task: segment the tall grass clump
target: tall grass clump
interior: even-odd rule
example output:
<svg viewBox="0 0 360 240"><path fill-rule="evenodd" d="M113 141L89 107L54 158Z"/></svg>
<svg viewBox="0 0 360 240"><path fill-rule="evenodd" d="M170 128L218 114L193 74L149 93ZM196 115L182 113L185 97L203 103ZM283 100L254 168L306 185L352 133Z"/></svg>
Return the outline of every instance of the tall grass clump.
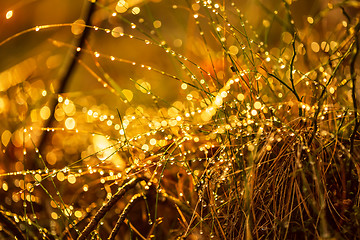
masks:
<svg viewBox="0 0 360 240"><path fill-rule="evenodd" d="M22 1L4 4L1 14L0 50L2 58L0 65L0 132L1 136L0 203L0 237L23 239L357 239L360 235L359 179L360 175L359 119L359 3L355 1L225 1L97 0L73 2L75 1Z"/></svg>

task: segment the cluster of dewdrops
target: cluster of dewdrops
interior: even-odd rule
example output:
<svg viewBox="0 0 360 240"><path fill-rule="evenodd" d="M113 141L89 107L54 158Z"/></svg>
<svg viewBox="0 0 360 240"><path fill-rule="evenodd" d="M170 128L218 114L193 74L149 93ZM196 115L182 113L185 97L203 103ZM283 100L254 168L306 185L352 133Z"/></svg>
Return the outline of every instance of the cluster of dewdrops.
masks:
<svg viewBox="0 0 360 240"><path fill-rule="evenodd" d="M242 156L246 153L255 151L260 144L253 136L265 136L266 141L264 148L270 153L274 145L278 144L289 136L294 136L296 132L284 124L272 134L266 133L265 129L274 127L276 122L282 122L279 117L271 116L270 112L291 112L287 107L300 108L311 116L317 108L303 102L288 102L271 106L264 101L268 96L263 98L249 97L247 92L241 92L241 82L251 73L250 69L241 70L228 80L224 79L224 83L220 88L210 87L208 83L212 77L210 73L186 57L169 47L165 41L157 42L124 33L123 28L118 26L110 29L93 26L87 26L94 30L111 34L114 38L125 37L160 47L167 53L181 61L183 70L187 72L189 79L185 80L154 67L114 56L75 47L53 39L54 46L73 48L98 58L104 58L142 68L147 71L154 71L177 81L185 97L184 101L177 101L162 112L166 117L160 116L160 113L142 106L130 106L120 122L116 113L108 114L92 107L78 107L73 100L62 95L57 96L57 107L54 114L56 121L63 124L63 127L41 129L45 131L64 131L78 134L84 132L90 134L94 140L93 144L99 146L98 153L83 152L82 157L76 164L58 169L51 169L47 166L56 164L51 154L44 159L35 146L36 156L44 162L44 169L32 170L21 170L0 175L2 176L22 176L12 183L21 191L13 191L11 198L4 199L7 204L16 203L22 200L25 205L42 201L32 192L46 180L75 184L83 175L97 175L106 192L106 198L111 199L113 192L108 186L140 173L145 174L151 181L144 183L146 190L152 184L157 184L162 177L160 173L165 163L178 164L186 169L187 173L199 179L201 209L208 206L203 197L203 189L209 185L206 176L223 172L217 177L219 185L225 181L235 159ZM151 95L153 101L159 100L158 96L151 91L151 84L144 80L136 81L137 94L127 89L118 91L109 82L90 70L91 75L105 88L122 98L125 103L130 104L135 94ZM197 1L191 6L196 24L200 26L198 11L202 5L217 15L223 15L225 11L220 4L209 1ZM117 134L113 136L81 129L81 122L76 120L79 113L86 117L86 122L103 124ZM82 219L90 209L74 209L73 205L61 204L51 200L51 206L55 209L60 209L63 215ZM286 68L289 57L277 57L271 54L275 51L263 51L262 59L269 63L274 62L280 71ZM116 5L113 17L129 11L134 15L140 14L141 10L139 6L130 6L126 0L119 0ZM318 43L314 41L310 46L313 53L335 51L339 44L334 41ZM310 72L303 74L294 70L307 85L311 84L309 74L322 74L325 85L330 77L326 68L320 65L318 73ZM136 154L129 163L112 153L119 151L119 147L124 151L132 151ZM200 98L199 89L194 88L195 83L212 93L210 99L204 98L198 104L194 101ZM228 53L235 57L245 49L245 44L235 45L228 46ZM81 19L70 25L75 35L81 34L85 26ZM45 105L40 108L39 115L42 120L50 119L51 109ZM31 141L33 127L23 129L24 141ZM12 134L6 131L1 136L2 143L7 146ZM319 117L323 120L329 115L331 106L325 105L323 114ZM264 76L256 75L255 79L262 85L258 90L265 88ZM198 169L190 169L189 162L203 162ZM198 69L199 74L190 73L186 65L193 65ZM236 37L233 27L225 17L226 28ZM288 33L282 36L283 41L289 44L293 37ZM297 48L302 56L306 54L304 44L298 44ZM9 190L9 183L2 180L1 188L4 192ZM156 30L162 27L162 22L154 19L153 26ZM252 44L259 49L263 48L264 43L250 40ZM172 42L175 47L182 47L182 39L176 39ZM10 10L6 12L5 19L10 20L15 13ZM108 162L118 167L111 171L104 167ZM220 199L216 204L223 204L224 200L214 191L215 200ZM61 217L58 212L52 211L51 218L55 220ZM215 30L220 33L226 30L222 25L216 25ZM336 94L336 86L331 85L328 90L330 94ZM228 136L232 143L219 140L219 136ZM319 136L326 137L333 134L322 130ZM88 158L99 159L91 164L84 164ZM89 184L83 184L81 189L85 192L89 191ZM25 221L36 221L36 213L30 218L25 217ZM38 26L33 29L38 31L52 26ZM220 35L219 42L226 42L228 38ZM25 146L23 150L24 162L28 154ZM314 20L310 15L307 20L309 24L314 24ZM270 23L265 18L263 25L268 28ZM22 217L14 215L15 222L19 222ZM281 99L284 94L279 91L276 96ZM220 115L225 112L235 113L228 116ZM132 29L136 30L137 24L130 23ZM48 90L43 90L42 95L46 98ZM179 198L184 197L184 193L179 191ZM199 79L200 72L207 76ZM216 154L210 152L218 147ZM177 4L172 9L178 9ZM200 30L200 36L205 34ZM211 163L217 167L211 168ZM204 165L207 170L204 175ZM246 20L242 24L249 24ZM170 149L169 144L175 146ZM342 25L347 28L346 22Z"/></svg>

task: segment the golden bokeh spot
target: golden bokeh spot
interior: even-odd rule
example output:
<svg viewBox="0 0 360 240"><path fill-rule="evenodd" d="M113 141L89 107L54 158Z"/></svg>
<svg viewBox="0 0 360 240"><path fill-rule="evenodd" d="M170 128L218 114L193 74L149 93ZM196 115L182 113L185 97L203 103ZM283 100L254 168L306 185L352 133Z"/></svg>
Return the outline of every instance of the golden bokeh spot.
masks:
<svg viewBox="0 0 360 240"><path fill-rule="evenodd" d="M76 210L74 214L76 218L81 218L83 214L82 213L81 211L77 210L77 212Z"/></svg>
<svg viewBox="0 0 360 240"><path fill-rule="evenodd" d="M14 12L11 10L9 11L7 11L5 16L7 20L8 19L12 18Z"/></svg>
<svg viewBox="0 0 360 240"><path fill-rule="evenodd" d="M6 147L8 144L11 138L12 134L9 130L5 130L2 134L1 136L1 140L2 144Z"/></svg>
<svg viewBox="0 0 360 240"><path fill-rule="evenodd" d="M59 172L58 172L56 176L59 181L61 182L65 180L65 176L63 172L61 171Z"/></svg>
<svg viewBox="0 0 360 240"><path fill-rule="evenodd" d="M50 116L51 112L49 107L47 106L43 106L40 111L40 116L43 120L47 120Z"/></svg>
<svg viewBox="0 0 360 240"><path fill-rule="evenodd" d="M67 116L71 116L75 115L76 111L76 109L75 105L72 101L68 101L67 105L66 103L62 105L62 107L64 111ZM67 98L66 100L68 100Z"/></svg>
<svg viewBox="0 0 360 240"><path fill-rule="evenodd" d="M132 102L133 96L133 92L132 91L127 89L123 89L122 92L126 98L126 100L130 102L131 100Z"/></svg>
<svg viewBox="0 0 360 240"><path fill-rule="evenodd" d="M62 56L58 54L59 55L53 55L47 58L46 63L47 68L50 69L54 69L60 66L62 60Z"/></svg>
<svg viewBox="0 0 360 240"><path fill-rule="evenodd" d="M319 44L317 42L313 42L312 41L311 46L312 51L316 53L319 52L320 48Z"/></svg>
<svg viewBox="0 0 360 240"><path fill-rule="evenodd" d="M69 130L71 130L75 128L76 122L74 118L70 117L66 119L65 122L65 127Z"/></svg>
<svg viewBox="0 0 360 240"><path fill-rule="evenodd" d="M34 178L37 182L41 182L42 178L40 174L35 174Z"/></svg>
<svg viewBox="0 0 360 240"><path fill-rule="evenodd" d="M177 108L173 107L170 107L168 110L168 115L171 117L176 117L177 116L179 112Z"/></svg>
<svg viewBox="0 0 360 240"><path fill-rule="evenodd" d="M175 39L173 42L174 46L179 48L180 47L181 47L183 43L181 39Z"/></svg>
<svg viewBox="0 0 360 240"><path fill-rule="evenodd" d="M56 212L52 212L51 214L51 218L55 220L58 219L58 214Z"/></svg>
<svg viewBox="0 0 360 240"><path fill-rule="evenodd" d="M116 6L115 10L119 13L125 13L128 9L129 8L129 4L124 0L119 0Z"/></svg>
<svg viewBox="0 0 360 240"><path fill-rule="evenodd" d="M147 92L151 90L151 86L150 83L147 82L141 79L140 79L136 81L136 85L135 85L137 89L141 91L143 93L149 93Z"/></svg>
<svg viewBox="0 0 360 240"><path fill-rule="evenodd" d="M152 145L155 145L157 141L155 141L157 140L153 138L148 142Z"/></svg>
<svg viewBox="0 0 360 240"><path fill-rule="evenodd" d="M282 32L282 41L287 44L290 44L293 39L293 38L292 34L288 32L284 32L283 34Z"/></svg>
<svg viewBox="0 0 360 240"><path fill-rule="evenodd" d="M53 151L49 152L46 154L46 160L50 165L54 165L57 161L57 156L55 152Z"/></svg>
<svg viewBox="0 0 360 240"><path fill-rule="evenodd" d="M117 38L123 35L124 31L122 27L119 26L114 28L113 29L111 32L112 36L116 38Z"/></svg>
<svg viewBox="0 0 360 240"><path fill-rule="evenodd" d="M10 19L13 15L13 11L11 10L9 10L6 14L6 19Z"/></svg>
<svg viewBox="0 0 360 240"><path fill-rule="evenodd" d="M271 27L270 26L270 21L265 19L264 19L262 23L265 28Z"/></svg>
<svg viewBox="0 0 360 240"><path fill-rule="evenodd" d="M335 92L335 88L334 87L330 87L329 91L330 91L331 94L334 94Z"/></svg>
<svg viewBox="0 0 360 240"><path fill-rule="evenodd" d="M245 96L241 93L237 95L237 99L240 101L243 101L245 98Z"/></svg>
<svg viewBox="0 0 360 240"><path fill-rule="evenodd" d="M254 108L256 109L260 109L262 106L262 104L258 101L257 100L254 104Z"/></svg>
<svg viewBox="0 0 360 240"><path fill-rule="evenodd" d="M74 35L78 35L82 34L85 28L85 21L83 19L79 19L77 20L73 23L71 27L71 31Z"/></svg>
<svg viewBox="0 0 360 240"><path fill-rule="evenodd" d="M313 24L314 23L314 19L310 16L306 18L308 19L307 20L309 24Z"/></svg>
<svg viewBox="0 0 360 240"><path fill-rule="evenodd" d="M74 174L69 174L67 179L70 184L74 184L76 182L76 178Z"/></svg>
<svg viewBox="0 0 360 240"><path fill-rule="evenodd" d="M248 150L251 152L254 151L255 147L253 144L249 144L248 146Z"/></svg>
<svg viewBox="0 0 360 240"><path fill-rule="evenodd" d="M149 146L146 144L144 144L141 149L145 151L148 151L149 150Z"/></svg>
<svg viewBox="0 0 360 240"><path fill-rule="evenodd" d="M135 7L131 9L133 10L131 11L133 15L136 15L140 13L140 8L139 7Z"/></svg>
<svg viewBox="0 0 360 240"><path fill-rule="evenodd" d="M234 45L233 45L229 47L229 53L233 55L234 55L238 54L239 50L238 47L237 47Z"/></svg>
<svg viewBox="0 0 360 240"><path fill-rule="evenodd" d="M3 182L2 186L1 186L4 191L8 191L8 186L7 182Z"/></svg>
<svg viewBox="0 0 360 240"><path fill-rule="evenodd" d="M156 28L160 28L162 25L161 21L157 20L156 19L153 23L153 26Z"/></svg>
<svg viewBox="0 0 360 240"><path fill-rule="evenodd" d="M200 4L196 3L192 4L191 6L194 11L198 11L200 8Z"/></svg>

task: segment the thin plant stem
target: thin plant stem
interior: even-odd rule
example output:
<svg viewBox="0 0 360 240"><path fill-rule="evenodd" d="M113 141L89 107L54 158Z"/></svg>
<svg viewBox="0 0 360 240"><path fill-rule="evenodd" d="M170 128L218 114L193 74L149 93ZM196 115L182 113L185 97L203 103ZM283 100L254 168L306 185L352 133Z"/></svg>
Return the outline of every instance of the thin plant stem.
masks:
<svg viewBox="0 0 360 240"><path fill-rule="evenodd" d="M139 200L143 199L143 195L141 194L135 194L125 207L117 221L108 239L111 240L115 239L115 238L119 231L122 223L123 223L127 215L131 209Z"/></svg>
<svg viewBox="0 0 360 240"><path fill-rule="evenodd" d="M122 186L118 191L118 192L114 194L108 202L100 208L92 219L89 223L77 238L78 240L82 240L86 239L89 234L94 230L98 223L113 206L123 197L128 190L134 187L140 181L144 179L140 178L135 177Z"/></svg>

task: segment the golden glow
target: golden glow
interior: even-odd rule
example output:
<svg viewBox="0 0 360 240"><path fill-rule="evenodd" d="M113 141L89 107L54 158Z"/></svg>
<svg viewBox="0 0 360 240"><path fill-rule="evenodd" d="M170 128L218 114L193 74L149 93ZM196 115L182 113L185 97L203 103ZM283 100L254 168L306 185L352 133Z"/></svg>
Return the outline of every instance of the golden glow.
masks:
<svg viewBox="0 0 360 240"><path fill-rule="evenodd" d="M122 170L125 166L124 161L118 154L114 154L114 149L108 146L110 146L114 144L104 136L100 135L94 135L93 138L94 151L97 152L96 157L101 161L111 162L113 164ZM123 132L124 133L123 129L119 130Z"/></svg>
<svg viewBox="0 0 360 240"><path fill-rule="evenodd" d="M282 19L292 28L280 29L274 18L286 15L282 5L276 5L279 15L271 11L259 16L258 21L246 20L246 8L237 9L236 1L229 2L208 0L187 2L177 1L178 7L162 9L160 5L171 1L151 0L115 0L104 6L98 4L88 27L82 19L68 23L60 17L58 24L40 25L32 27L21 26L22 21L4 20L12 17L13 11L4 10L2 20L9 30L14 30L1 45L6 47L26 40L26 36L41 40L35 50L22 48L24 61L18 65L12 60L0 71L0 157L6 160L0 164L0 185L7 208L24 205L26 215L13 212L8 216L25 226L27 218L32 221L51 217L51 235L58 235L71 224L92 216L131 178L143 177L139 185L133 187L109 214L109 220L119 215L134 194L142 194L147 189L163 192L162 201L175 196L199 215L193 225L181 216L182 226L189 226L196 236L200 231L209 238L220 237L223 233L207 228L216 215L227 218L229 205L251 198L246 192L266 180L271 188L279 174L288 173L289 164L277 165L278 159L296 159L297 152L312 150L319 166L327 162L316 151L317 146L330 147L337 132L338 123L344 122L341 135L348 138L354 129L352 122L356 120L352 96L351 70L348 66L355 35L354 22L332 19L329 23L335 27L327 31L322 21L331 15L309 17L303 11L302 22L292 25L291 18ZM78 59L79 67L67 91L59 91L59 73L67 72L68 54L81 53L83 57ZM32 211L29 201L39 204L51 202L51 209L36 208ZM89 30L88 42L80 46L77 42L85 29ZM244 176L237 162L243 162L247 180L240 185L236 185ZM303 158L293 162L297 168L307 170L308 165L298 166L309 159ZM318 116L318 133L312 128L311 119ZM287 187L288 178L280 176L278 185ZM300 138L314 132L314 141L304 141ZM239 201L232 200L231 193L239 188ZM342 156L350 144L345 141L341 151L335 158ZM271 164L273 174L261 174L266 166ZM270 219L259 227L272 231ZM145 208L141 214L147 220L151 218ZM53 114L55 119L48 127L45 123ZM41 140L45 134L49 136L42 148ZM321 102L317 99L322 91L326 91ZM190 192L199 188L194 200ZM22 17L16 9L14 4L15 18ZM58 222L59 218L66 220L67 215L71 221ZM149 210L153 209L153 201L149 201ZM303 26L294 30L291 26ZM328 166L329 171L336 166Z"/></svg>

